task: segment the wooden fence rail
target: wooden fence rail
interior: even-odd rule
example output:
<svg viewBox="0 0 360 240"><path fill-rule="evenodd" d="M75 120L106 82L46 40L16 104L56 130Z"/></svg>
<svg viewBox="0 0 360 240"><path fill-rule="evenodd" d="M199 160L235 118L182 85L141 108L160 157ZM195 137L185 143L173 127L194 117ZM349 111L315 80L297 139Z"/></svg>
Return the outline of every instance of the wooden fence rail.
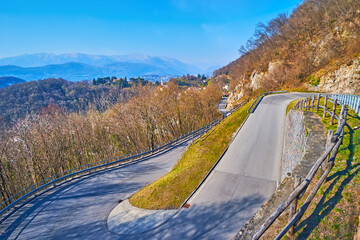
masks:
<svg viewBox="0 0 360 240"><path fill-rule="evenodd" d="M294 226L298 223L318 191L330 172L334 165L336 156L339 148L342 143L344 132L344 127L346 123L347 109L345 103L337 99L331 100L329 95L323 95L320 94L299 100L295 105L293 109L306 110L314 109L318 112L321 107L323 114L323 118L325 118L327 114L331 117L331 124L333 124L335 118L338 122L336 133L329 131L327 144L325 150L312 167L304 180L300 181L300 179L296 178L293 192L289 195L285 201L281 203L268 219L264 222L254 234L252 238L254 240L259 239L263 234L291 203L289 218L289 220L287 224L282 230L274 239L281 239L290 229L289 235L293 237L294 231L293 233ZM321 165L321 177L315 185L306 199L303 205L296 211L297 202L304 194L320 167ZM342 105L340 116L336 115L336 105ZM333 102L333 108L329 110L328 107L328 102ZM324 105L320 105L320 99L324 97ZM356 107L355 100L356 99L352 98L353 106ZM360 99L359 101L359 105L360 107Z"/></svg>

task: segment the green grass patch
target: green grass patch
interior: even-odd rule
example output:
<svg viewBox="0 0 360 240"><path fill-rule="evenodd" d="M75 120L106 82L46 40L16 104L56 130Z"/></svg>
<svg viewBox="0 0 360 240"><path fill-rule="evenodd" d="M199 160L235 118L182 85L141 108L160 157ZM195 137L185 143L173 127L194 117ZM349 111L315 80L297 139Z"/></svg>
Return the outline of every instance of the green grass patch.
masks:
<svg viewBox="0 0 360 240"><path fill-rule="evenodd" d="M293 109L293 108L298 101L298 99L292 101L287 105L286 112L286 116L290 110Z"/></svg>
<svg viewBox="0 0 360 240"><path fill-rule="evenodd" d="M191 145L183 155L171 171L154 182L134 194L129 200L133 206L146 209L172 209L179 208L186 199L196 188L204 178L231 142L233 135L241 125L246 118L248 109L253 101L251 101L239 109Z"/></svg>
<svg viewBox="0 0 360 240"><path fill-rule="evenodd" d="M314 74L313 76L312 74L309 78L309 83L313 86L318 86L320 82L320 78L315 78Z"/></svg>
<svg viewBox="0 0 360 240"><path fill-rule="evenodd" d="M307 210L299 224L296 235L300 239L353 239L355 233L358 226L358 220L360 209L359 203L360 201L360 128L360 119L356 113L349 108L347 119L347 124L344 129L344 134L343 143L340 147L334 166L329 175L326 182L323 185L312 202L315 208ZM330 124L330 117L328 113L324 119L321 107L317 113L328 130L336 130L338 122L335 120L333 125ZM331 112L334 103L328 102L327 107ZM337 106L335 114L339 115L341 110L341 106ZM301 199L298 205L301 205L307 196L309 191ZM315 185L316 181L312 181L308 189L310 189ZM320 104L324 105L324 100L322 97Z"/></svg>
<svg viewBox="0 0 360 240"><path fill-rule="evenodd" d="M335 164L330 173L303 216L295 228L295 239L342 239L353 240L359 225L360 199L360 118L354 111L350 109L347 116L347 124L345 125L343 142L339 149L339 151L335 160ZM287 224L288 218L288 211L282 214L283 219L278 218L265 234L267 239L273 239L282 228ZM336 130L338 122L335 120L333 125L330 124L330 117L328 113L323 119L323 109L319 107L319 111L313 110L321 119L327 130ZM298 201L298 208L302 205L312 189L315 185L320 177L320 171L318 171L316 178L312 181L303 197ZM328 101L327 108L332 110L334 104ZM336 109L336 114L339 115L342 107L338 105ZM320 105L324 105L324 98L321 98ZM282 239L289 239L285 235Z"/></svg>

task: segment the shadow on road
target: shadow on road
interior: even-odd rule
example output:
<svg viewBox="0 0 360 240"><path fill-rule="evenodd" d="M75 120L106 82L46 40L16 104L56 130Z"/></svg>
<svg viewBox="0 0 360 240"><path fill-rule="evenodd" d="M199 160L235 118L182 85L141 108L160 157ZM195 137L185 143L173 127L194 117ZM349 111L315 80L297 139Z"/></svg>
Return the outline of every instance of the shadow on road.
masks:
<svg viewBox="0 0 360 240"><path fill-rule="evenodd" d="M250 196L237 201L233 201L215 204L206 204L199 206L193 205L188 209L184 209L176 216L167 221L158 227L145 233L128 235L116 235L121 239L131 240L144 239L229 239L233 237L255 212L255 211L267 200L260 196Z"/></svg>

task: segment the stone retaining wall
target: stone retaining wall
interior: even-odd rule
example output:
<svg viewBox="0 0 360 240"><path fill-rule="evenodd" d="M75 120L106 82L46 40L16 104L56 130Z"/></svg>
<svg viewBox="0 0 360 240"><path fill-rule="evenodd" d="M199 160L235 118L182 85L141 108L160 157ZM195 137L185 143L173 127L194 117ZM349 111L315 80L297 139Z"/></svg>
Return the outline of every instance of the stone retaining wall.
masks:
<svg viewBox="0 0 360 240"><path fill-rule="evenodd" d="M296 167L301 161L305 153L306 149L306 140L307 136L305 128L304 119L304 115L302 111L291 110L287 113L284 132L284 141L282 161L281 172L281 182L288 176L290 176L293 171Z"/></svg>

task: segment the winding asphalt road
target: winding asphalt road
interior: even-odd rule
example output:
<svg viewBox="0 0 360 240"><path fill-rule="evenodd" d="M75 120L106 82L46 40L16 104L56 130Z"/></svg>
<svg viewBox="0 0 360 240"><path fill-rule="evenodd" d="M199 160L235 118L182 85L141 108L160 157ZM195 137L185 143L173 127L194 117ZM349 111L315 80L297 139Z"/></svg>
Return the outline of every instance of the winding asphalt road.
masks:
<svg viewBox="0 0 360 240"><path fill-rule="evenodd" d="M146 158L141 162L127 166L110 169L91 175L79 178L56 187L36 198L15 213L0 226L0 239L157 239L230 239L271 195L275 189L280 177L280 169L283 138L283 130L286 106L291 100L304 96L304 94L282 94L265 97L250 116L233 141L223 158L209 177L189 202L191 206L187 209L182 209L175 217L168 220L163 225L144 233L132 235L119 235L109 232L106 223L107 216L117 204L118 199L124 199L151 182L168 172L179 158L189 142L179 145L162 153Z"/></svg>

